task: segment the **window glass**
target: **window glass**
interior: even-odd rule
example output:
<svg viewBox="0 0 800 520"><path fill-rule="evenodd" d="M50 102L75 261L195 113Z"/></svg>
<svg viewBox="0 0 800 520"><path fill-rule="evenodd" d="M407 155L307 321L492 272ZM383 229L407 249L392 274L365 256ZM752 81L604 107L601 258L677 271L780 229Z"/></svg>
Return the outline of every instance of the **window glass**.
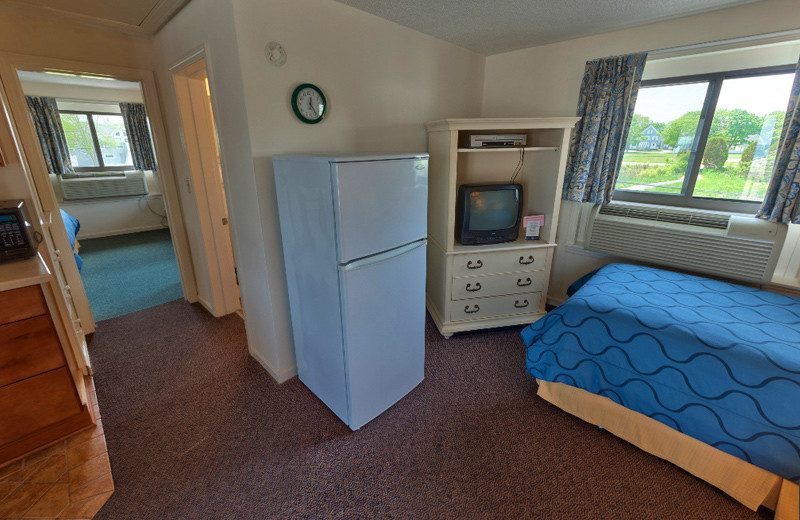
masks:
<svg viewBox="0 0 800 520"><path fill-rule="evenodd" d="M123 119L121 115L110 115L92 114L93 119L102 156L104 166L132 166L132 159L129 151L128 138L125 129Z"/></svg>
<svg viewBox="0 0 800 520"><path fill-rule="evenodd" d="M72 166L76 168L85 167L97 167L99 164L87 115L83 114L62 114L60 115L70 155Z"/></svg>
<svg viewBox="0 0 800 520"><path fill-rule="evenodd" d="M771 175L794 74L785 73L751 77L729 78L723 81L697 179L693 196L722 199L761 201L765 195Z"/></svg>
<svg viewBox="0 0 800 520"><path fill-rule="evenodd" d="M685 176L689 171L689 155L698 131L698 124L709 84L708 82L690 83L640 88L616 186L617 190L642 191L667 194L682 194Z"/></svg>

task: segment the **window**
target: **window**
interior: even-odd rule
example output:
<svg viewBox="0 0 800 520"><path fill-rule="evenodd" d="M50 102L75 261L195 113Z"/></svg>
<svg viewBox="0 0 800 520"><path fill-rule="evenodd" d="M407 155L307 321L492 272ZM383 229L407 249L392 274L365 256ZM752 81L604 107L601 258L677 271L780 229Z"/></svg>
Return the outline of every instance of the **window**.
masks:
<svg viewBox="0 0 800 520"><path fill-rule="evenodd" d="M643 82L639 92L613 199L755 214L764 196L769 183L794 75L794 67L776 68L730 72Z"/></svg>
<svg viewBox="0 0 800 520"><path fill-rule="evenodd" d="M112 113L67 111L59 111L73 167L76 172L99 171L108 169L119 170L129 170L133 169L132 157L122 116Z"/></svg>

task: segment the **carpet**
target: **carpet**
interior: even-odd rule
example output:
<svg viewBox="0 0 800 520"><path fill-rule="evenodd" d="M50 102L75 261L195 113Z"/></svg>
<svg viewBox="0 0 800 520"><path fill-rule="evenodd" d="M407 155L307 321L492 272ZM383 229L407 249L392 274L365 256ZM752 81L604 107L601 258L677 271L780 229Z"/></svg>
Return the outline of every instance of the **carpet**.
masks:
<svg viewBox="0 0 800 520"><path fill-rule="evenodd" d="M168 228L151 231L84 240L80 239L80 255L83 260L81 275L95 321L99 321L133 312L183 297L178 269Z"/></svg>
<svg viewBox="0 0 800 520"><path fill-rule="evenodd" d="M199 306L178 300L100 323L90 342L97 393L116 489L96 519L634 519L769 519L769 512L753 513L724 494L678 468L565 413L535 396L536 382L525 373L520 327L441 338L429 317L426 326L426 380L392 408L356 432L351 432L296 378L279 386L247 352L243 323L236 315L215 319Z"/></svg>

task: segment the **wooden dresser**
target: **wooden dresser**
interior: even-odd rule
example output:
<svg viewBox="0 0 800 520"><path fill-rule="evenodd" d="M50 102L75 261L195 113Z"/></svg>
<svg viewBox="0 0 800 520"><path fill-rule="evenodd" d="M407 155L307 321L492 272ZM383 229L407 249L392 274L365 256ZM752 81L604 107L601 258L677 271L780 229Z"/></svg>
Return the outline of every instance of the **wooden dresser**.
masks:
<svg viewBox="0 0 800 520"><path fill-rule="evenodd" d="M53 304L52 277L39 256L26 261L0 264L0 419L0 466L91 426L94 422L87 400L83 377L75 362L66 334L66 329L61 325Z"/></svg>

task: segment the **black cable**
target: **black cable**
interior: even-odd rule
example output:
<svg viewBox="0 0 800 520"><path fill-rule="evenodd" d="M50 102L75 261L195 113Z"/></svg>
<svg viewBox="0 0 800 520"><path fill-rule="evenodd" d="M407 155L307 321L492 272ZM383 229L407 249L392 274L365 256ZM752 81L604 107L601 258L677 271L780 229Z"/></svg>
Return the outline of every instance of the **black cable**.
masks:
<svg viewBox="0 0 800 520"><path fill-rule="evenodd" d="M525 151L524 146L520 146L520 153L519 160L515 169L512 176L510 183L514 183L516 178L521 172L524 163Z"/></svg>

